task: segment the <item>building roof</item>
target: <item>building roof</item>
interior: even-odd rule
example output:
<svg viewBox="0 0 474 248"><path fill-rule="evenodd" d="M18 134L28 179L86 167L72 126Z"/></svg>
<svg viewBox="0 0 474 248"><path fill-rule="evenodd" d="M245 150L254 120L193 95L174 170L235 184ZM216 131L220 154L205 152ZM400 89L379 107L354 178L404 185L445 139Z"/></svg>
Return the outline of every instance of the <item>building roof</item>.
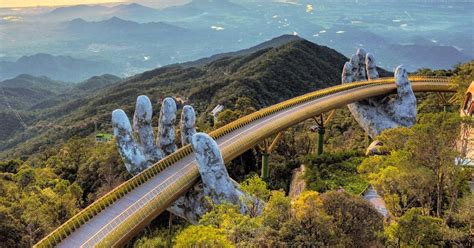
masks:
<svg viewBox="0 0 474 248"><path fill-rule="evenodd" d="M469 93L471 93L471 95L474 95L474 81L472 82L471 83L471 84L468 88L467 93L466 91L466 95Z"/></svg>

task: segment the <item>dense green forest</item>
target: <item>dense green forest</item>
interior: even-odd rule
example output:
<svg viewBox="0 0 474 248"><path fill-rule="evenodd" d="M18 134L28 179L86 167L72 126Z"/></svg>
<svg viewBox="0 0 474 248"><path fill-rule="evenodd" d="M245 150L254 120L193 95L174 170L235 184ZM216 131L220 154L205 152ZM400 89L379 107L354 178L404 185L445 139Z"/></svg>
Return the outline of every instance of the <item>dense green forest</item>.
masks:
<svg viewBox="0 0 474 248"><path fill-rule="evenodd" d="M474 221L474 199L467 186L472 170L455 166L454 159L457 154L452 144L456 139L460 125L471 121L457 117L459 106L447 106L434 94L419 94L419 123L412 128L402 128L386 131L380 137L389 156L364 157L368 139L346 108L338 109L326 128L325 155L315 156L317 134L309 131L315 120L309 120L288 129L270 157L270 176L264 180L259 177L261 151L256 147L228 164L229 175L241 183L243 189L267 202L262 216L242 215L234 206L217 205L194 227L167 213L161 215L127 245L131 247L201 246L244 247L259 245L266 247L296 245L375 247L471 246L472 242L470 235ZM277 48L266 49L250 55L220 59L198 68L184 68L179 65L147 72L117 83L104 79L104 88L93 93L82 93L72 100L58 103L34 112L24 111L35 118L28 119L30 126L55 123L42 129L19 130L1 146L3 159L0 163L0 247L29 247L80 210L131 176L126 172L113 140L109 142L96 142L94 135L94 121L101 132L111 132L107 122L113 109L120 107L132 114L136 96L143 94L150 96L155 106L155 114L159 111L158 99L167 96L182 97L195 106L199 114L198 129L208 131L261 108L309 91L330 86L340 81L340 69L347 59L332 49L321 47L306 41L295 41ZM461 86L460 93L456 95L459 101L468 83L474 80L474 61L449 71L420 70L419 74L453 76L453 81ZM377 190L386 202L391 217L386 219L371 205L358 195L370 184ZM292 170L303 164L307 167L302 179L306 182L307 190L293 200L287 196ZM215 121L207 114L216 104L223 104L226 108Z"/></svg>

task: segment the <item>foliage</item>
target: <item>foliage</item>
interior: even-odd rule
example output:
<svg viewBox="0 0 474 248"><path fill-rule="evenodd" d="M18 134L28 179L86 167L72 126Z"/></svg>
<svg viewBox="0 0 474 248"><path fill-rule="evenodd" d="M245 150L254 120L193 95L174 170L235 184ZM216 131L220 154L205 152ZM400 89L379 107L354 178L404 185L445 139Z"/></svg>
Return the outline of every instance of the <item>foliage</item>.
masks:
<svg viewBox="0 0 474 248"><path fill-rule="evenodd" d="M447 101L452 97L454 97L456 105L447 107L448 111L453 112L457 112L460 106L462 106L465 97L465 93L468 87L474 80L474 60L467 63L458 65L454 69L450 70L433 70L424 68L417 71L416 75L431 76L444 76L451 77L451 82L458 86L456 94L446 94L445 97ZM432 94L429 95L425 94L421 94L417 97L422 100L418 107L418 113L441 112L444 108L444 104L436 95Z"/></svg>
<svg viewBox="0 0 474 248"><path fill-rule="evenodd" d="M370 203L363 199L358 197L354 197L344 192L327 192L322 197L324 210L335 219L332 220L336 226L341 232L340 240L346 244L358 247L363 247L368 245L377 243L381 233L383 232L383 217Z"/></svg>
<svg viewBox="0 0 474 248"><path fill-rule="evenodd" d="M0 229L4 231L0 240L0 246L5 247L30 247L37 241L79 211L79 207L82 201L82 190L79 185L60 178L49 168L34 168L24 163L12 177L3 176L0 180L0 192L2 193L0 199L0 215L2 215L0 223Z"/></svg>
<svg viewBox="0 0 474 248"><path fill-rule="evenodd" d="M127 177L114 143L96 143L93 138L73 139L62 146L52 147L43 153L38 154L26 161L16 160L0 161L1 170L0 183L0 213L2 217L0 223L0 229L5 231L5 235L0 241L0 247L29 247L68 219L99 196L109 191Z"/></svg>
<svg viewBox="0 0 474 248"><path fill-rule="evenodd" d="M214 210L207 213L203 216L199 222L200 225L209 226L219 229L223 233L225 234L228 240L235 244L243 243L254 238L256 234L258 229L261 225L261 218L253 218L248 215L244 215L240 214L239 210L236 206L228 204L222 204L215 206Z"/></svg>
<svg viewBox="0 0 474 248"><path fill-rule="evenodd" d="M270 191L268 190L266 182L262 180L259 176L255 175L253 175L240 184L241 188L246 192L253 196L258 198L264 201L268 200L268 199L270 195Z"/></svg>
<svg viewBox="0 0 474 248"><path fill-rule="evenodd" d="M262 216L264 225L272 229L278 230L282 227L283 223L287 222L291 217L291 202L290 198L286 197L284 192L280 191L273 191L268 202L266 204L264 212Z"/></svg>
<svg viewBox="0 0 474 248"><path fill-rule="evenodd" d="M233 247L230 241L228 241L222 231L216 228L209 226L205 226L199 225L201 226L193 226L189 227L182 232L177 236L176 241L175 247L220 247L222 248Z"/></svg>
<svg viewBox="0 0 474 248"><path fill-rule="evenodd" d="M0 161L0 172L5 173L16 173L18 168L22 163L22 161L18 160L9 160L7 161Z"/></svg>
<svg viewBox="0 0 474 248"><path fill-rule="evenodd" d="M384 131L378 138L383 144L383 149L389 152L388 156L377 156L366 158L358 168L359 172L364 173L370 182L384 199L388 210L395 221L385 229L389 244L397 246L421 247L430 246L468 246L472 243L469 238L473 218L469 214L472 207L467 207L472 201L472 194L468 193L467 181L471 176L472 170L463 168L455 164L455 158L459 155L456 149L456 145L460 128L464 120L454 113L441 112L443 113L423 114L419 116L419 123L410 128L400 128Z"/></svg>
<svg viewBox="0 0 474 248"><path fill-rule="evenodd" d="M445 113L427 114L420 116L419 123L411 128L400 128L385 131L378 139L384 144L384 149L392 153L385 159L371 158L363 162L359 170L371 172L368 176L371 182L385 199L391 212L397 216L403 215L409 208L420 207L433 213L438 217L442 216L444 211L453 211L455 202L466 190L466 180L468 175L455 165L455 159L458 155L456 151L456 143L461 123L461 119L456 114ZM371 171L366 168L372 168Z"/></svg>
<svg viewBox="0 0 474 248"><path fill-rule="evenodd" d="M421 209L415 208L411 208L395 223L391 224L387 229L387 235L392 242L396 243L398 247L401 245L411 247L423 247L436 245L437 246L443 246L443 233L444 223L442 219L423 215Z"/></svg>
<svg viewBox="0 0 474 248"><path fill-rule="evenodd" d="M459 104L460 107L461 105L462 107L465 96L467 89L472 82L474 82L474 60L471 62L457 66L454 71L454 76L452 80L453 83L459 85L458 90L456 94L456 98Z"/></svg>
<svg viewBox="0 0 474 248"><path fill-rule="evenodd" d="M356 152L340 152L338 153L326 153L319 156L313 155L307 156L305 162L306 168L305 177L308 189L320 192L325 192L331 190L344 189L353 194L359 194L367 186L367 182L357 173L357 166L361 163L362 159L361 154Z"/></svg>
<svg viewBox="0 0 474 248"><path fill-rule="evenodd" d="M182 244L194 244L196 239L193 235L207 237L207 233L202 233L201 230L206 230L212 235L217 235L216 239L220 239L222 234L229 243L238 247L261 246L265 247L304 246L346 246L354 244L358 247L363 247L363 239L373 244L380 244L379 234L382 230L382 217L369 203L365 202L357 196L353 196L346 193L332 192L321 195L313 191L304 192L292 202L282 191L272 191L265 206L263 213L259 216L254 216L241 214L237 206L227 204L215 205L213 210L205 214L200 221L198 226L189 227L178 235ZM262 180L254 176L248 179L243 186L247 191L265 196L269 193ZM351 225L361 225L351 229ZM209 243L202 243L206 245L213 245ZM178 237L175 243L178 244Z"/></svg>
<svg viewBox="0 0 474 248"><path fill-rule="evenodd" d="M458 200L457 209L449 215L446 219L446 223L450 228L445 230L445 238L448 244L455 246L460 246L471 247L474 245L474 241L472 238L472 232L474 228L474 195L472 193Z"/></svg>

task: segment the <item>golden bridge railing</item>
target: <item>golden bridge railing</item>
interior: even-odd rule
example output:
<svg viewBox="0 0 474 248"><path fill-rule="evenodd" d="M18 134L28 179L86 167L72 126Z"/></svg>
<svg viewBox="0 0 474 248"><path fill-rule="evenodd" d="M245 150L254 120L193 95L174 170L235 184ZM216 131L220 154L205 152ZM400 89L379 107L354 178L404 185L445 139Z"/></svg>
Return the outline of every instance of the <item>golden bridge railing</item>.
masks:
<svg viewBox="0 0 474 248"><path fill-rule="evenodd" d="M190 144L181 148L174 153L166 157L134 177L120 185L84 209L67 221L51 233L36 244L35 247L54 247L76 230L99 213L131 191L173 164L187 156L193 153ZM376 80L343 84L312 92L260 110L241 118L218 129L211 132L210 136L217 139L256 120L263 118L272 114L299 104L332 94L355 88L373 85L394 83L394 78L384 78ZM411 83L422 82L428 82L449 83L449 78L419 77L410 77ZM151 202L150 207L161 199L157 198ZM133 216L127 220L127 222L140 217Z"/></svg>

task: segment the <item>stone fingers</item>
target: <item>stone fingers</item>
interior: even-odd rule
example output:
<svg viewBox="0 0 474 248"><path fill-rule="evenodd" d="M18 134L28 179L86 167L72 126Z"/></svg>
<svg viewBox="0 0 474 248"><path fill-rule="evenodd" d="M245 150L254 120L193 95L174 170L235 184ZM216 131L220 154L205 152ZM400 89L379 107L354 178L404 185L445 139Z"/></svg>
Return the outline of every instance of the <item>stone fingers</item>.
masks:
<svg viewBox="0 0 474 248"><path fill-rule="evenodd" d="M351 83L353 82L354 77L353 66L351 62L346 62L344 65L341 78L342 82L342 84Z"/></svg>
<svg viewBox="0 0 474 248"><path fill-rule="evenodd" d="M157 142L157 147L163 151L165 157L166 156L176 151L177 147L175 143L175 129L176 115L177 109L176 102L171 98L165 98L163 101L160 114L157 139L156 144Z"/></svg>
<svg viewBox="0 0 474 248"><path fill-rule="evenodd" d="M148 167L149 163L141 147L137 144L133 138L132 133L132 129L128 118L124 111L119 109L112 112L112 121L113 129L119 151L124 162L127 170L132 174L137 174Z"/></svg>
<svg viewBox="0 0 474 248"><path fill-rule="evenodd" d="M365 60L367 53L363 48L359 48L356 53L356 54L351 56L350 62L352 66L353 78L354 81L365 81L367 80L366 73L365 68L366 70Z"/></svg>
<svg viewBox="0 0 474 248"><path fill-rule="evenodd" d="M370 80L375 80L379 78L379 75L377 69L376 62L374 57L371 53L367 53L365 60L367 74L367 78Z"/></svg>
<svg viewBox="0 0 474 248"><path fill-rule="evenodd" d="M401 65L396 68L395 73L395 82L397 86L397 91L398 97L403 97L406 95L414 95L411 85L411 84L408 78L408 74L406 70L403 65Z"/></svg>
<svg viewBox="0 0 474 248"><path fill-rule="evenodd" d="M225 201L233 204L237 204L242 208L246 208L240 199L241 195L237 189L237 187L229 176L224 163L221 153L217 144L210 136L204 133L198 133L191 137L193 138L191 144L197 160L199 170L204 187L204 193L210 197L216 205Z"/></svg>
<svg viewBox="0 0 474 248"><path fill-rule="evenodd" d="M390 114L399 125L409 127L416 123L416 117L417 113L416 106L417 105L415 96L410 82L408 78L408 74L405 68L401 65L396 68L395 75L395 82L397 86L397 96L388 103L387 107Z"/></svg>
<svg viewBox="0 0 474 248"><path fill-rule="evenodd" d="M147 96L141 95L137 99L135 111L133 121L133 126L134 130L138 135L139 140L141 145L146 156L148 156L148 160L155 162L161 160L163 157L163 152L156 147L154 141L154 137L152 125L152 116L153 112L152 107L150 100Z"/></svg>
<svg viewBox="0 0 474 248"><path fill-rule="evenodd" d="M187 105L185 107L184 105L181 115L180 125L181 135L181 140L182 146L184 146L191 143L191 139L194 134L196 133L196 129L195 125L196 121L196 114L194 110L191 106Z"/></svg>

